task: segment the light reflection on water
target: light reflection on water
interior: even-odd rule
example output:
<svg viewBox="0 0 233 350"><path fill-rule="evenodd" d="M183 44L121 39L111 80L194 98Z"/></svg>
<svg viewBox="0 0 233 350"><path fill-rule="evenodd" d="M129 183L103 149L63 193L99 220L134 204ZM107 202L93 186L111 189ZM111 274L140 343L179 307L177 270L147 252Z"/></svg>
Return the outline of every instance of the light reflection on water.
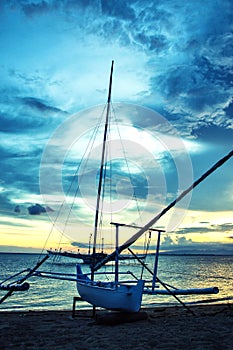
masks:
<svg viewBox="0 0 233 350"><path fill-rule="evenodd" d="M161 255L159 261L158 276L160 280L177 288L196 288L217 286L220 290L219 294L211 295L202 295L178 296L184 303L197 302L209 302L218 300L233 300L233 256L167 256ZM30 287L28 292L19 292L14 294L0 305L0 310L35 310L58 309L72 309L73 297L78 295L75 282L71 282L33 277L29 279ZM38 260L38 255L32 254L0 254L0 281L7 277L25 269L34 267ZM75 269L76 261L65 259L63 264L55 265L47 262L42 265L40 270L53 271L57 271L65 273L75 273ZM177 301L171 296L163 296L159 295L153 296L144 295L142 306L168 305L167 304L177 305ZM120 270L125 272L130 270L139 277L141 273L141 266L124 262L126 263L120 265ZM153 270L153 258L150 256L147 261L149 267ZM83 302L76 306L83 308L91 307L89 304ZM151 279L151 276L145 269L143 277ZM88 273L89 269L88 266L83 265L83 270ZM108 266L102 271L112 271L112 267ZM0 291L0 299L6 292Z"/></svg>

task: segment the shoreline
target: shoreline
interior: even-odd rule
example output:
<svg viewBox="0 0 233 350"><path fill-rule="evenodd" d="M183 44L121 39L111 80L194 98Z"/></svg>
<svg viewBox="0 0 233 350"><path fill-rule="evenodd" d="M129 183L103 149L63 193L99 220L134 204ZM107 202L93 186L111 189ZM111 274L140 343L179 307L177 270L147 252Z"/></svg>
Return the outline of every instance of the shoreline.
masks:
<svg viewBox="0 0 233 350"><path fill-rule="evenodd" d="M75 349L79 350L96 349L112 350L167 349L218 349L222 348L231 350L233 342L233 303L218 304L190 306L190 309L195 313L195 317L181 306L142 308L139 314L141 315L138 320L126 319L126 322L111 324L108 318L113 312L97 309L97 317L92 319L92 309L82 309L76 310L75 318L72 318L72 310L23 311L0 311L0 335L1 339L0 350L16 349L21 350L51 349L66 350ZM100 324L98 318L107 321Z"/></svg>

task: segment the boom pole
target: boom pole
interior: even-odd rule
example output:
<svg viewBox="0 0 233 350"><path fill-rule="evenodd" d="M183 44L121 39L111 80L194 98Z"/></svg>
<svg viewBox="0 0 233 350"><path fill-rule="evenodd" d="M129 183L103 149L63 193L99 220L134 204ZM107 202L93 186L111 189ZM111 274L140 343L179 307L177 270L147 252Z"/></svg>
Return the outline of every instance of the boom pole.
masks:
<svg viewBox="0 0 233 350"><path fill-rule="evenodd" d="M150 221L136 233L128 240L118 248L118 252L119 254L130 246L137 240L153 225L164 215L173 207L180 201L192 190L197 186L216 170L220 167L233 156L233 150L231 150L227 155L222 158L217 162L199 178L191 185L185 190L172 202L166 207ZM107 263L115 257L116 251L114 251L101 261L95 265L94 270L96 271Z"/></svg>

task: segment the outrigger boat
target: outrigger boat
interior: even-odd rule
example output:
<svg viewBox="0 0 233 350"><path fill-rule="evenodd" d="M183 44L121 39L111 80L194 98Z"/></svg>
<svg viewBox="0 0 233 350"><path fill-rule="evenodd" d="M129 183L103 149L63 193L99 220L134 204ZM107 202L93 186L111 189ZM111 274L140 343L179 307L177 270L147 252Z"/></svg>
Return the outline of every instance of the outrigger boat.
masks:
<svg viewBox="0 0 233 350"><path fill-rule="evenodd" d="M119 275L118 268L119 254L116 254L115 259L115 280L112 282L96 282L94 279L95 275L94 270L95 264L99 262L96 261L96 242L99 225L100 211L100 205L102 197L102 191L104 176L104 169L106 162L106 147L107 137L109 130L109 118L111 99L112 84L113 68L114 62L112 61L109 85L106 113L104 132L103 138L100 171L97 196L95 217L94 232L93 257L91 268L91 278L82 273L81 266L77 264L77 290L82 299L93 305L113 310L117 310L133 312L137 312L141 306L142 297L144 286L144 281L140 279L136 281L129 281L119 282ZM119 237L118 236L118 225L116 225L116 249L117 251Z"/></svg>
<svg viewBox="0 0 233 350"><path fill-rule="evenodd" d="M93 254L88 254L63 250L65 251L54 249L56 250L50 249L48 249L47 252L49 255L53 257L55 261L59 261L60 256L61 257L70 258L80 260L82 260L82 263L86 265L90 265L91 266L93 262ZM98 262L102 261L109 254L102 252L97 252L95 256L95 261ZM129 254L122 254L119 256L119 260L122 261L132 260L136 260L135 257ZM141 254L138 256L141 260L145 259L145 255Z"/></svg>
<svg viewBox="0 0 233 350"><path fill-rule="evenodd" d="M62 251L61 249L57 250L58 249L52 250L54 249L48 249L47 252L52 258L56 259L56 261L61 257L70 258L80 260L82 260L83 264L90 265L92 264L93 260L93 256L92 254L88 254L76 252L68 251L66 250ZM102 261L107 255L107 253L101 252L97 252L95 256L95 260L98 262Z"/></svg>
<svg viewBox="0 0 233 350"><path fill-rule="evenodd" d="M0 304L16 291L23 291L29 289L29 284L25 281L33 276L71 281L76 282L78 292L81 298L95 307L99 307L111 310L117 310L127 312L137 312L141 309L142 298L144 294L152 295L161 294L171 295L179 302L187 308L187 306L179 299L177 295L197 294L215 294L219 291L217 287L186 289L178 289L160 280L157 273L160 243L160 239L161 235L164 231L158 228L154 228L153 225L192 190L211 174L220 167L233 156L233 150L215 164L198 179L194 182L172 202L144 226L140 227L116 222L110 222L115 228L116 235L115 249L112 253L105 256L100 260L96 259L96 241L100 212L100 203L102 194L102 190L106 149L106 142L109 125L109 116L111 97L113 66L112 62L108 94L105 124L103 140L96 207L94 231L94 240L91 265L89 273L83 273L80 264L77 264L76 273L70 274L42 271L38 268L50 257L47 255L32 268L22 271L6 279L0 283L0 289L7 291L6 295L0 300ZM148 231L157 233L157 243L154 262L154 266L152 270L147 266L143 260L134 253L131 246ZM150 280L143 278L143 274L138 278L132 272L128 271L127 275L131 277L126 279L121 279L122 274L119 270L119 266L120 254L127 249L135 259L141 264L143 269L150 273L152 277ZM123 244L119 245L119 231L120 227L137 229L137 232ZM101 272L100 269L106 265L109 261L114 261L115 269L113 273ZM100 279L103 274L115 277L108 281ZM159 289L159 283L164 289Z"/></svg>

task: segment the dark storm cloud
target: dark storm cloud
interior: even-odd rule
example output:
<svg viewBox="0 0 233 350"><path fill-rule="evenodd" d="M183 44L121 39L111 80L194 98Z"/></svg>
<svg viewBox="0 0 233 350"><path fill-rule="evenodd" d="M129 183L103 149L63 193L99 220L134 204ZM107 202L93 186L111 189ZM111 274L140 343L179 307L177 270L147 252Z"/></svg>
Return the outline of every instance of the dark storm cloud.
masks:
<svg viewBox="0 0 233 350"><path fill-rule="evenodd" d="M232 117L233 113L233 98L232 100L227 107L223 109L226 114L227 117Z"/></svg>
<svg viewBox="0 0 233 350"><path fill-rule="evenodd" d="M133 1L126 1L122 0L111 2L113 1L109 1L101 0L101 5L102 13L105 15L112 17L116 17L117 19L130 20L135 20L135 14L133 10L130 6L131 3L133 3Z"/></svg>
<svg viewBox="0 0 233 350"><path fill-rule="evenodd" d="M179 229L175 232L178 234L182 234L197 233L206 233L210 231L209 227L193 227L189 228L185 228Z"/></svg>
<svg viewBox="0 0 233 350"><path fill-rule="evenodd" d="M232 127L232 118L223 112L230 106L232 93L232 70L233 64L231 58L233 53L231 28L232 16L232 5L228 2L222 3L219 18L216 14L216 2L208 2L209 10L204 13L202 6L198 6L198 2L186 3L181 4L176 1L166 2L153 3L153 8L145 4L138 13L141 21L140 26L135 26L133 38L147 52L150 65L157 67L151 77L151 99L159 93L166 102L167 117L172 120L175 111L177 125L181 128L191 130L199 124L205 124L205 119L209 117L209 122L215 125L221 125L225 127ZM154 40L158 51L161 47L161 55L155 56L151 53L154 46L150 44L151 32L161 40ZM201 118L204 111L205 118ZM161 12L155 10L159 8ZM146 25L144 16L147 20ZM182 122L187 121L186 125Z"/></svg>
<svg viewBox="0 0 233 350"><path fill-rule="evenodd" d="M112 42L116 41L144 51L148 57L148 62L155 62L155 72L151 71L151 96L157 92L161 92L171 105L168 110L171 111L175 99L181 106L184 112L189 114L200 112L206 107L213 107L220 103L227 104L227 97L226 88L232 85L232 62L230 58L232 54L232 36L231 32L232 12L231 2L227 1L220 4L214 1L207 1L204 9L201 1L185 3L175 1L153 1L149 2L139 1L83 1L79 2L71 1L43 1L35 3L31 1L18 3L26 15L41 15L52 10L57 11L67 19L81 26L80 9L86 9L88 18L92 19L86 26L87 32L94 32ZM158 74L161 65L163 73Z"/></svg>
<svg viewBox="0 0 233 350"><path fill-rule="evenodd" d="M184 236L174 242L169 236L165 236L162 241L160 251L160 255L167 254L181 255L185 254L196 255L232 255L233 247L233 243L224 243L226 244L207 242L209 243L201 243L193 242L189 239L188 241ZM131 248L135 251L136 250L143 251L145 247L142 245L136 244ZM154 251L154 247L150 250Z"/></svg>
<svg viewBox="0 0 233 350"><path fill-rule="evenodd" d="M100 8L95 1L93 7L89 6L90 16L101 11L101 21L94 21L92 26L88 26L88 31L95 30L96 34L112 42L116 41L123 45L144 51L148 58L148 67L151 75L149 96L143 102L153 107L153 103L161 104L164 99L166 103L161 110L169 120L174 121L184 135L189 135L197 128L208 125L220 126L226 129L232 128L232 118L231 114L233 70L232 56L233 50L233 35L231 30L232 16L232 4L228 1L220 4L214 1L208 1L204 9L200 1L184 3L175 0L171 1L143 2L138 1L118 2L102 2ZM153 124L153 120L147 120L147 126ZM155 98L160 94L161 101ZM73 2L69 2L70 7Z"/></svg>
<svg viewBox="0 0 233 350"><path fill-rule="evenodd" d="M26 1L19 0L17 3L20 7L26 16L30 17L38 15L42 15L53 10L57 10L73 16L71 11L75 11L88 9L91 11L100 10L102 14L110 17L114 17L122 19L129 19L133 20L135 18L135 14L133 10L130 5L131 1L125 1L121 0L117 1L94 0L81 0L77 1L73 0L62 0L64 1L49 0L45 1L45 0L35 2L30 0L25 2ZM13 1L9 1L10 4ZM134 3L134 1L131 2Z"/></svg>
<svg viewBox="0 0 233 350"><path fill-rule="evenodd" d="M162 240L161 251L170 254L201 254L228 255L232 255L233 243L229 243L209 242L195 242L191 240L193 239L188 239L184 236L177 236L176 239L172 239L169 235L165 235ZM198 227L196 230L188 232L194 232L199 233ZM179 230L179 232L186 233L185 230ZM231 224L225 224L227 226Z"/></svg>
<svg viewBox="0 0 233 350"><path fill-rule="evenodd" d="M98 1L86 0L78 0L80 1L72 0L59 0L61 1L53 0L42 0L36 2L32 0L24 1L26 0L19 0L16 2L13 0L8 0L5 5L11 8L16 7L20 8L24 15L32 19L37 16L41 16L51 12L52 11L57 11L61 13L70 14L71 15L70 11L74 11L91 7L92 8L97 4L101 3L97 0Z"/></svg>
<svg viewBox="0 0 233 350"><path fill-rule="evenodd" d="M46 209L41 205L40 204L36 204L28 207L28 211L30 215L40 215L42 213L46 213Z"/></svg>
<svg viewBox="0 0 233 350"><path fill-rule="evenodd" d="M67 115L67 113L37 98L33 97L21 97L13 96L9 90L8 93L8 97L6 92L0 96L1 111L0 112L0 132L15 133L25 133L25 134L29 131L38 133L38 131L43 131L43 127L46 127L45 133L49 132L48 128L53 130L59 122L61 120Z"/></svg>
<svg viewBox="0 0 233 350"><path fill-rule="evenodd" d="M3 1L1 2L2 8L7 7L13 10L18 7L19 8L28 16L30 17L34 15L39 15L47 12L52 9L57 7L56 4L57 1L50 1L45 0L34 2L36 1L30 0L27 1L23 0L6 0L8 1ZM62 0L61 3L63 2Z"/></svg>
<svg viewBox="0 0 233 350"><path fill-rule="evenodd" d="M223 224L214 225L210 224L208 226L202 227L194 227L178 229L176 232L178 234L185 234L198 233L202 234L206 233L225 232L233 231L233 224L231 223L225 223Z"/></svg>
<svg viewBox="0 0 233 350"><path fill-rule="evenodd" d="M27 106L31 107L31 108L36 110L39 112L51 114L49 113L64 113L64 112L57 108L53 106L50 106L41 100L33 97L24 97L23 99L22 97L22 102Z"/></svg>
<svg viewBox="0 0 233 350"><path fill-rule="evenodd" d="M0 97L1 108L0 117L0 134L2 141L0 148L1 156L1 172L0 179L3 183L6 190L1 195L10 211L15 200L20 200L22 194L25 198L25 193L32 193L39 194L39 169L41 156L49 134L67 114L57 108L52 106L38 98L30 97L13 97L8 89L8 98L6 90Z"/></svg>
<svg viewBox="0 0 233 350"><path fill-rule="evenodd" d="M0 220L0 225L3 226L1 225L15 227L31 227L31 225L29 222L28 224L24 222L23 223L17 222L13 222L11 221L7 222ZM22 234L21 232L20 235ZM25 234L26 236L26 233Z"/></svg>
<svg viewBox="0 0 233 350"><path fill-rule="evenodd" d="M206 119L203 123L203 125L205 121L205 125L198 126L192 131L192 135L193 135L199 139L199 140L204 142L205 141L209 143L215 144L219 144L219 147L229 145L229 141L233 139L233 130L232 128L226 129L225 130L224 125L220 126L214 125L206 118ZM226 124L225 127L229 126ZM227 122L225 120L224 123L226 123Z"/></svg>
<svg viewBox="0 0 233 350"><path fill-rule="evenodd" d="M1 160L1 169L0 180L3 190L0 194L1 200L1 212L8 212L8 214L13 213L15 206L15 201L22 200L22 196L25 200L25 202L31 202L26 198L32 193L39 195L39 169L40 159L43 149L41 146L33 146L33 145L25 147L22 145L21 140L17 142L17 139L13 142L10 148L6 146L0 146Z"/></svg>
<svg viewBox="0 0 233 350"><path fill-rule="evenodd" d="M197 122L198 114L205 112L207 116L213 114L217 108L221 108L224 110L225 106L230 104L231 96L231 91L227 92L232 84L232 69L233 65L228 63L224 67L221 65L216 65L216 62L212 63L208 61L205 57L194 58L193 61L185 66L171 68L167 73L166 76L162 75L154 80L154 85L159 86L160 88L171 103L173 105L176 99L180 107L180 111L186 112L186 114L195 116ZM218 121L222 121L217 119L211 121L214 123L215 121L218 126ZM198 121L202 121L200 117Z"/></svg>
<svg viewBox="0 0 233 350"><path fill-rule="evenodd" d="M43 1L36 3L32 1L32 2L29 1L28 3L22 2L21 4L23 12L28 16L38 15L43 14L53 9L54 5L51 3L53 2Z"/></svg>
<svg viewBox="0 0 233 350"><path fill-rule="evenodd" d="M233 244L231 243L227 243L223 244L219 243L191 243L187 244L174 244L170 246L165 246L161 245L161 249L166 253L171 254L194 254L199 255L197 254L203 255L201 254L212 255L232 255Z"/></svg>
<svg viewBox="0 0 233 350"><path fill-rule="evenodd" d="M0 132L10 133L15 134L25 134L30 131L33 132L38 132L38 129L42 127L50 124L49 117L47 120L42 117L35 114L31 113L28 111L23 112L23 117L19 119L20 115L22 112L14 110L14 114L9 111L8 112L0 113L1 124L0 127Z"/></svg>
<svg viewBox="0 0 233 350"><path fill-rule="evenodd" d="M233 224L231 223L224 223L226 224L216 225L211 225L210 228L212 231L221 231L228 232L233 230Z"/></svg>
<svg viewBox="0 0 233 350"><path fill-rule="evenodd" d="M89 247L88 243L84 244L86 243L80 242L71 242L71 245L76 247L83 248L88 248Z"/></svg>
<svg viewBox="0 0 233 350"><path fill-rule="evenodd" d="M11 201L11 197L10 199L11 193L8 193L4 191L2 192L0 192L0 203L1 203L0 207L1 213L3 213L11 216L13 213L14 205Z"/></svg>

